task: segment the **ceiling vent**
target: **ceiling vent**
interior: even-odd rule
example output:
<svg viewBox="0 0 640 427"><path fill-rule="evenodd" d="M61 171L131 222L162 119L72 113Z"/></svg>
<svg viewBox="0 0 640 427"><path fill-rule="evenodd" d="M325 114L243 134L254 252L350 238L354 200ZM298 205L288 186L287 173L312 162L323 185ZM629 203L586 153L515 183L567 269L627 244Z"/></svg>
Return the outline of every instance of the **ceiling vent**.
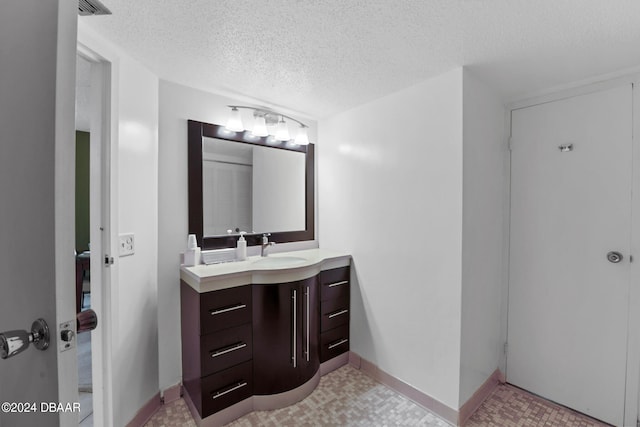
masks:
<svg viewBox="0 0 640 427"><path fill-rule="evenodd" d="M80 16L99 15L110 15L111 11L107 8L98 0L79 0L78 9L78 13Z"/></svg>

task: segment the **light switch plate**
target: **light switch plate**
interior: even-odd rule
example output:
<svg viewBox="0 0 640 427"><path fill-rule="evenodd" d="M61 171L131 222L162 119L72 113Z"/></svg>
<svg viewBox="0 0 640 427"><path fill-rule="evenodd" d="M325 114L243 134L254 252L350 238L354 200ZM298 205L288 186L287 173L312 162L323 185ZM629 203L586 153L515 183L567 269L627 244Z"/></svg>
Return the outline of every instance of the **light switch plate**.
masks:
<svg viewBox="0 0 640 427"><path fill-rule="evenodd" d="M125 234L119 234L119 256L121 257L133 255L135 252L135 242L133 233L129 233Z"/></svg>

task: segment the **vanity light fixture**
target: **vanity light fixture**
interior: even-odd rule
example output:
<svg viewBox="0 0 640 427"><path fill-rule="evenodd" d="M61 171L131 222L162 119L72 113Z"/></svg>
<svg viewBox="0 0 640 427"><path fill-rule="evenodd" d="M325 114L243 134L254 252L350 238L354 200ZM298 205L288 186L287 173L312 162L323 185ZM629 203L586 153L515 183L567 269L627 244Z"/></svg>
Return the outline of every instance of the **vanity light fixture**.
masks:
<svg viewBox="0 0 640 427"><path fill-rule="evenodd" d="M238 132L243 132L244 128L241 117L240 111L236 107L232 107L231 113L228 120L226 127L229 131Z"/></svg>
<svg viewBox="0 0 640 427"><path fill-rule="evenodd" d="M260 115L255 117L254 124L253 128L251 132L253 135L261 137L265 137L269 135L269 132L267 128L266 121L264 115Z"/></svg>
<svg viewBox="0 0 640 427"><path fill-rule="evenodd" d="M288 141L290 138L288 128L285 121L283 117L281 117L278 123L277 129L276 132L275 139L281 141Z"/></svg>
<svg viewBox="0 0 640 427"><path fill-rule="evenodd" d="M245 130L242 123L241 115L239 109L247 109L253 111L254 122L251 134L258 137L266 137L273 133L269 130L275 128L275 139L279 141L287 141L299 145L308 145L309 141L307 132L308 126L298 120L291 117L266 108L235 105L229 105L231 112L226 128L230 131L237 132L241 132ZM295 139L291 140L288 126L285 118L300 125L297 133Z"/></svg>
<svg viewBox="0 0 640 427"><path fill-rule="evenodd" d="M295 139L295 143L299 145L308 145L309 141L307 131L305 126L301 126L299 127L297 135Z"/></svg>

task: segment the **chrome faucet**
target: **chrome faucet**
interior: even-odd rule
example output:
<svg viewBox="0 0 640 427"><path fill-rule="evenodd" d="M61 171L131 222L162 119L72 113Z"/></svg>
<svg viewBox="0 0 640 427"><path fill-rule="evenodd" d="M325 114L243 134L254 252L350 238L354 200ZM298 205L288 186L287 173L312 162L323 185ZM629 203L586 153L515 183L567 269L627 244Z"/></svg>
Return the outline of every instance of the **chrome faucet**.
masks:
<svg viewBox="0 0 640 427"><path fill-rule="evenodd" d="M268 237L272 234L268 233L264 233L262 236L261 253L261 257L265 257L268 256L267 251L268 248L276 244L275 242L269 242Z"/></svg>

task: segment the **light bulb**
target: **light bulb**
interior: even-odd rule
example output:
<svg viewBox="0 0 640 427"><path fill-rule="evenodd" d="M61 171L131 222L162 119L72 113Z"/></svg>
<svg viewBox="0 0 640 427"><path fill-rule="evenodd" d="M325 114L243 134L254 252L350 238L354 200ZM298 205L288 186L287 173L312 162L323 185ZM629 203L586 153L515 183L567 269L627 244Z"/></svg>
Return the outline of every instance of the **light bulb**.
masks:
<svg viewBox="0 0 640 427"><path fill-rule="evenodd" d="M278 123L275 138L280 141L288 141L290 138L289 132L286 123L282 117Z"/></svg>
<svg viewBox="0 0 640 427"><path fill-rule="evenodd" d="M273 137L275 137L277 129L277 124L267 124L267 126L268 134Z"/></svg>
<svg viewBox="0 0 640 427"><path fill-rule="evenodd" d="M256 136L263 137L268 136L269 134L266 124L264 116L258 116L256 117L255 118L254 125L252 130L252 134Z"/></svg>
<svg viewBox="0 0 640 427"><path fill-rule="evenodd" d="M229 130L235 132L243 132L244 128L241 117L240 112L236 107L232 107L231 113L228 120L226 127Z"/></svg>
<svg viewBox="0 0 640 427"><path fill-rule="evenodd" d="M300 126L300 127L297 134L295 139L295 143L299 145L308 145L309 143L308 135L306 126Z"/></svg>

